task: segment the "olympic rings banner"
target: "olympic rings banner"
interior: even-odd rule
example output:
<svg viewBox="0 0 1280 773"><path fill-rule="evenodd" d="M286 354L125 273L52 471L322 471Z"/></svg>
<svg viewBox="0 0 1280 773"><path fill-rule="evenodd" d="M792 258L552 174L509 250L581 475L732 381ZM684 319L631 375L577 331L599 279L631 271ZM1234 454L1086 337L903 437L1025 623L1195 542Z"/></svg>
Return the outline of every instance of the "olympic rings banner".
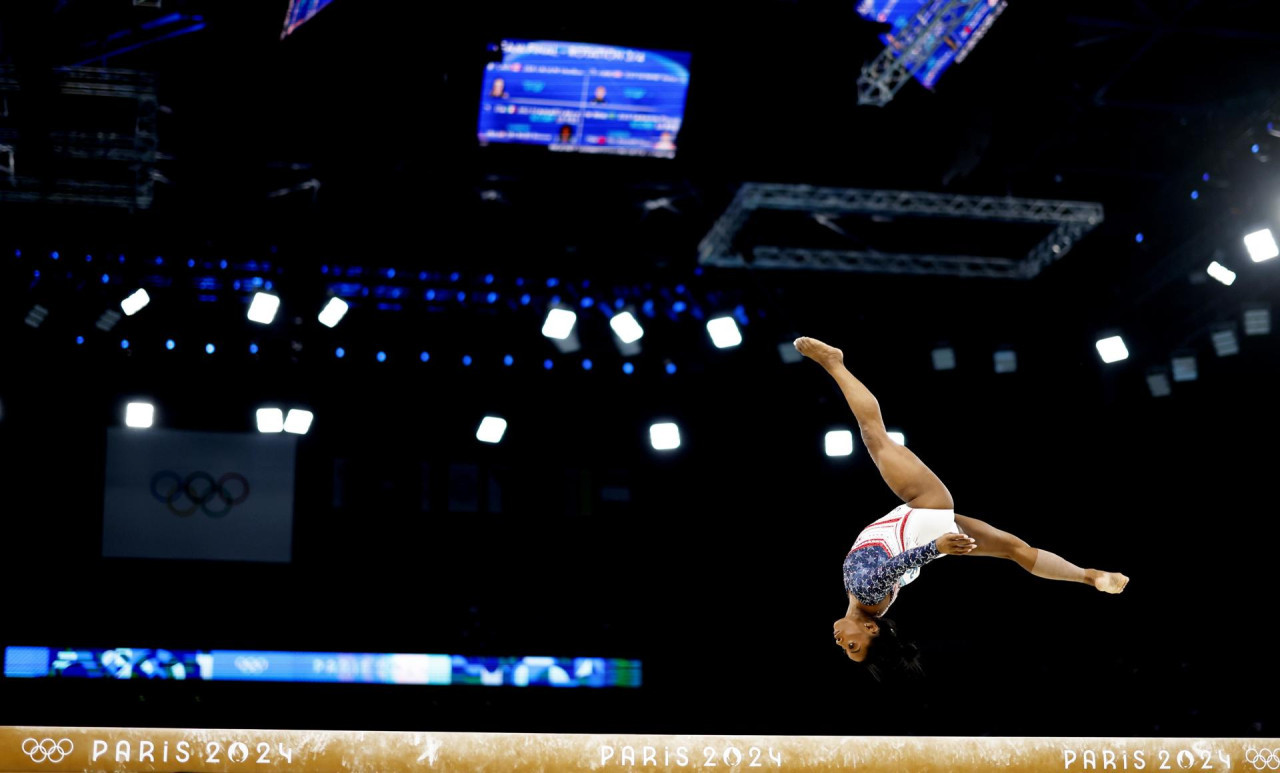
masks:
<svg viewBox="0 0 1280 773"><path fill-rule="evenodd" d="M1005 771L1009 773L1049 771L1259 771L1280 769L1280 739L853 737L578 735L495 733L365 732L86 728L0 727L0 771L149 771L161 773L184 771L426 771L558 771L562 770L747 771L754 769L779 771L952 772Z"/></svg>
<svg viewBox="0 0 1280 773"><path fill-rule="evenodd" d="M257 561L289 561L291 557L296 438L289 435L210 433L112 428L108 430L103 542L104 556Z"/></svg>

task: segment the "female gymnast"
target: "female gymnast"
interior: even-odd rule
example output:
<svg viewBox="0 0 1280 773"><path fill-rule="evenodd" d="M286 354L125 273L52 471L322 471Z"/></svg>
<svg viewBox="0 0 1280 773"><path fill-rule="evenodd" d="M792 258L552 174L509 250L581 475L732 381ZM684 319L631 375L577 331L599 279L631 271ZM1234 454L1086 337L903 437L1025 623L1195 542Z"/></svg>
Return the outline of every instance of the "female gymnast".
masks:
<svg viewBox="0 0 1280 773"><path fill-rule="evenodd" d="M901 588L915 579L923 565L942 555L992 556L1011 560L1034 575L1049 579L1084 583L1109 594L1121 593L1130 578L1122 574L1078 567L1051 552L1032 547L1022 540L985 522L954 513L952 496L937 476L910 450L888 438L876 397L844 367L842 351L812 338L802 337L793 342L799 352L821 365L837 382L856 418L863 441L885 482L904 503L881 519L864 528L843 563L844 584L849 600L847 612L833 624L835 643L855 662L865 662L877 679L887 670L919 670L914 647L899 640L892 621L882 618Z"/></svg>

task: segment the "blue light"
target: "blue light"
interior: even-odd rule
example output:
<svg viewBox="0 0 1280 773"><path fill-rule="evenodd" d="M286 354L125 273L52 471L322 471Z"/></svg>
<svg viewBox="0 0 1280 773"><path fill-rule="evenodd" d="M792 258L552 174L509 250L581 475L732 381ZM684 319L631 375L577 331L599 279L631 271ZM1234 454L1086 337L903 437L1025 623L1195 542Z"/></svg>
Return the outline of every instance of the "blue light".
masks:
<svg viewBox="0 0 1280 773"><path fill-rule="evenodd" d="M266 280L263 286L268 291L273 289L273 284L270 280Z"/></svg>
<svg viewBox="0 0 1280 773"><path fill-rule="evenodd" d="M429 362L430 356L428 352L424 351L420 353L420 361L424 363Z"/></svg>
<svg viewBox="0 0 1280 773"><path fill-rule="evenodd" d="M484 278L485 284L492 284L494 281L494 274L487 274Z"/></svg>
<svg viewBox="0 0 1280 773"><path fill-rule="evenodd" d="M551 370L554 366L554 362L550 359L545 359L543 365L544 369Z"/></svg>
<svg viewBox="0 0 1280 773"><path fill-rule="evenodd" d="M425 294L425 299L429 301L433 301L436 296L435 290L428 290Z"/></svg>
<svg viewBox="0 0 1280 773"><path fill-rule="evenodd" d="M655 303L651 300L646 300L642 306L642 311L646 316L653 317L655 312Z"/></svg>
<svg viewBox="0 0 1280 773"><path fill-rule="evenodd" d="M467 296L464 291L459 291L456 296L458 302L464 302Z"/></svg>
<svg viewBox="0 0 1280 773"><path fill-rule="evenodd" d="M255 343L251 343L249 347L250 353L256 355L259 351L259 346Z"/></svg>
<svg viewBox="0 0 1280 773"><path fill-rule="evenodd" d="M525 281L522 277L518 277L516 280L516 286L519 287L523 287Z"/></svg>
<svg viewBox="0 0 1280 773"><path fill-rule="evenodd" d="M687 308L687 304L683 301L676 301L673 305L673 311L677 313L683 313Z"/></svg>
<svg viewBox="0 0 1280 773"><path fill-rule="evenodd" d="M512 355L508 354L504 356L503 361L504 365L509 367L513 365L514 359Z"/></svg>
<svg viewBox="0 0 1280 773"><path fill-rule="evenodd" d="M226 269L228 264L226 260L224 259L220 261L220 268L222 269Z"/></svg>
<svg viewBox="0 0 1280 773"><path fill-rule="evenodd" d="M376 354L376 360L381 363L386 361L387 357L386 353L383 351L378 351Z"/></svg>
<svg viewBox="0 0 1280 773"><path fill-rule="evenodd" d="M1255 154L1259 153L1260 149L1260 145L1255 143L1251 147L1251 151L1254 155Z"/></svg>
<svg viewBox="0 0 1280 773"><path fill-rule="evenodd" d="M497 301L498 295L496 292L490 292L487 296L487 302L492 304Z"/></svg>
<svg viewBox="0 0 1280 773"><path fill-rule="evenodd" d="M81 345L83 344L85 340L84 336L80 335L78 335L75 340L77 345Z"/></svg>
<svg viewBox="0 0 1280 773"><path fill-rule="evenodd" d="M703 268L699 266L700 267L695 267L694 271L694 275L697 276L702 276L703 274Z"/></svg>
<svg viewBox="0 0 1280 773"><path fill-rule="evenodd" d="M560 303L561 299L560 295L554 295L549 299L551 304L555 305Z"/></svg>
<svg viewBox="0 0 1280 773"><path fill-rule="evenodd" d="M172 339L168 339L165 343L165 348L170 351L174 349L176 345L175 341Z"/></svg>
<svg viewBox="0 0 1280 773"><path fill-rule="evenodd" d="M677 368L675 364L671 362L667 362L665 368L667 374L672 374L676 373Z"/></svg>
<svg viewBox="0 0 1280 773"><path fill-rule="evenodd" d="M158 266L163 265L164 262L162 257L158 256L154 259L154 264Z"/></svg>
<svg viewBox="0 0 1280 773"><path fill-rule="evenodd" d="M520 303L523 305L527 305L531 302L531 297L528 293L521 295Z"/></svg>
<svg viewBox="0 0 1280 773"><path fill-rule="evenodd" d="M590 297L584 297L581 301L581 306L584 308L591 308L594 304L594 300Z"/></svg>
<svg viewBox="0 0 1280 773"><path fill-rule="evenodd" d="M593 366L592 360L588 359L584 359L582 362L582 366L584 370L591 370Z"/></svg>
<svg viewBox="0 0 1280 773"><path fill-rule="evenodd" d="M87 254L85 257L85 260L88 264L88 262L92 262L93 258L91 254Z"/></svg>
<svg viewBox="0 0 1280 773"><path fill-rule="evenodd" d="M462 364L467 367L468 367L472 364L473 360L470 355L464 355L462 358Z"/></svg>
<svg viewBox="0 0 1280 773"><path fill-rule="evenodd" d="M686 290L685 286L682 284L675 286L675 292L678 294L684 294Z"/></svg>
<svg viewBox="0 0 1280 773"><path fill-rule="evenodd" d="M345 356L345 349L341 347L337 347L335 351L335 357L340 359Z"/></svg>
<svg viewBox="0 0 1280 773"><path fill-rule="evenodd" d="M622 299L617 299L614 305L616 310L622 310L625 305L625 301Z"/></svg>
<svg viewBox="0 0 1280 773"><path fill-rule="evenodd" d="M33 276L38 279L41 275L39 270L38 269L33 271Z"/></svg>
<svg viewBox="0 0 1280 773"><path fill-rule="evenodd" d="M321 273L325 275L329 274L329 268L327 264L321 266Z"/></svg>
<svg viewBox="0 0 1280 773"><path fill-rule="evenodd" d="M631 375L635 369L633 363L627 362L623 364L622 370L624 374Z"/></svg>
<svg viewBox="0 0 1280 773"><path fill-rule="evenodd" d="M394 278L396 274L395 268L390 268L386 270L386 278Z"/></svg>
<svg viewBox="0 0 1280 773"><path fill-rule="evenodd" d="M558 285L559 280L555 278L548 278L546 281L546 286L550 288Z"/></svg>
<svg viewBox="0 0 1280 773"><path fill-rule="evenodd" d="M1202 174L1202 181L1206 182L1210 181L1210 173L1206 172Z"/></svg>
<svg viewBox="0 0 1280 773"><path fill-rule="evenodd" d="M460 276L459 272L453 272L450 276L450 281L456 282L459 280Z"/></svg>
<svg viewBox="0 0 1280 773"><path fill-rule="evenodd" d="M118 263L123 264L124 264L126 260L125 255L121 254L119 255L118 256Z"/></svg>
<svg viewBox="0 0 1280 773"><path fill-rule="evenodd" d="M1193 190L1190 195L1192 200L1198 200L1199 196L1198 190Z"/></svg>
<svg viewBox="0 0 1280 773"><path fill-rule="evenodd" d="M216 349L213 343L207 343L205 348L206 354L211 355L215 353Z"/></svg>
<svg viewBox="0 0 1280 773"><path fill-rule="evenodd" d="M190 268L194 268L195 266L195 260L193 259L189 259L187 263L189 269Z"/></svg>
<svg viewBox="0 0 1280 773"><path fill-rule="evenodd" d="M51 253L51 258L56 261L60 258L60 255L58 251L54 251L52 252Z"/></svg>
<svg viewBox="0 0 1280 773"><path fill-rule="evenodd" d="M20 249L15 249L14 254L15 258L20 258L22 254L22 253Z"/></svg>
<svg viewBox="0 0 1280 773"><path fill-rule="evenodd" d="M122 339L121 344L121 348L124 349L128 349L129 347L129 343L128 339Z"/></svg>
<svg viewBox="0 0 1280 773"><path fill-rule="evenodd" d="M427 278L427 272L423 271L419 273L418 277L419 281L425 281Z"/></svg>
<svg viewBox="0 0 1280 773"><path fill-rule="evenodd" d="M233 289L237 291L241 290L241 281L239 280L234 280L233 285Z"/></svg>
<svg viewBox="0 0 1280 773"><path fill-rule="evenodd" d="M101 277L101 281L104 285L105 284L109 283L109 275L104 273Z"/></svg>
<svg viewBox="0 0 1280 773"><path fill-rule="evenodd" d="M588 280L583 280L581 286L584 290L590 287L590 281Z"/></svg>
<svg viewBox="0 0 1280 773"><path fill-rule="evenodd" d="M1144 239L1144 234L1140 232L1135 235L1135 241L1138 243L1143 243Z"/></svg>

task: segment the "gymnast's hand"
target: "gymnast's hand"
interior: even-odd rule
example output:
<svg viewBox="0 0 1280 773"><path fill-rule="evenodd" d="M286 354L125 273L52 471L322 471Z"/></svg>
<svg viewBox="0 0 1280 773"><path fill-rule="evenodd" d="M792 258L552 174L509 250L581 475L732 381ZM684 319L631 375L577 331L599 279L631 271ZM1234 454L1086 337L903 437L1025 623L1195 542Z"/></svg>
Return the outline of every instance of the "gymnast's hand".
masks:
<svg viewBox="0 0 1280 773"><path fill-rule="evenodd" d="M948 533L938 538L935 542L938 552L944 554L963 555L969 553L977 547L975 540L967 535L956 533Z"/></svg>

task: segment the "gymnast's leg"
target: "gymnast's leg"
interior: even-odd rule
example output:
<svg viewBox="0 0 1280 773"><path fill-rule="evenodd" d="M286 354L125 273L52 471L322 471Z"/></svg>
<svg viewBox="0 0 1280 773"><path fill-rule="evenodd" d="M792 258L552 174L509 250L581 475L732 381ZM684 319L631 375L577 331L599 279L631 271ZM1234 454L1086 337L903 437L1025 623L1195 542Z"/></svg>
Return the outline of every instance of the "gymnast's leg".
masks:
<svg viewBox="0 0 1280 773"><path fill-rule="evenodd" d="M1016 536L998 529L983 521L957 514L954 519L963 532L976 540L977 547L966 555L999 557L1011 560L1035 576L1053 580L1076 582L1090 585L1103 592L1115 594L1123 590L1130 578L1122 574L1091 569L1083 569L1048 551L1032 547Z"/></svg>
<svg viewBox="0 0 1280 773"><path fill-rule="evenodd" d="M842 351L815 339L803 337L795 340L796 349L822 366L838 384L856 418L863 441L886 483L896 495L913 508L930 509L952 509L954 505L949 491L937 476L910 450L892 441L887 435L877 398L844 367Z"/></svg>

